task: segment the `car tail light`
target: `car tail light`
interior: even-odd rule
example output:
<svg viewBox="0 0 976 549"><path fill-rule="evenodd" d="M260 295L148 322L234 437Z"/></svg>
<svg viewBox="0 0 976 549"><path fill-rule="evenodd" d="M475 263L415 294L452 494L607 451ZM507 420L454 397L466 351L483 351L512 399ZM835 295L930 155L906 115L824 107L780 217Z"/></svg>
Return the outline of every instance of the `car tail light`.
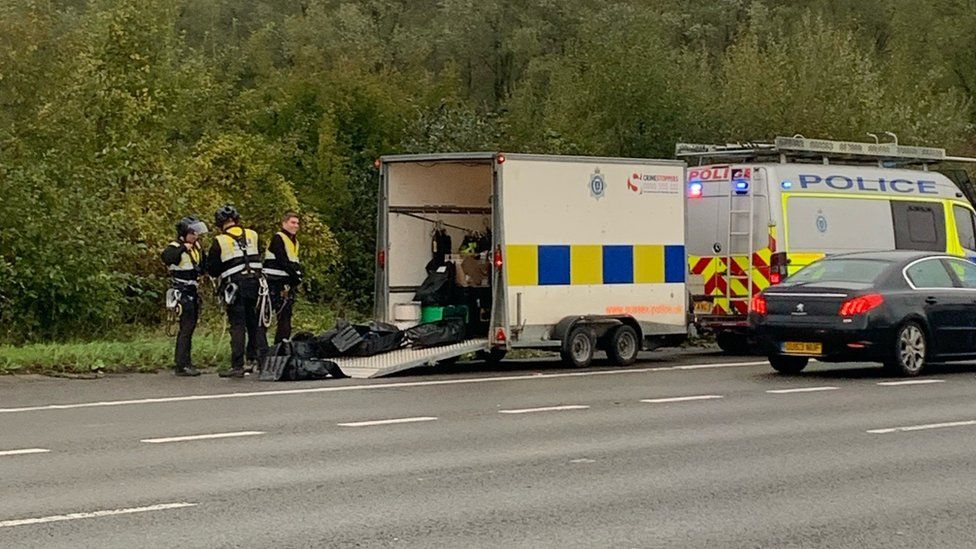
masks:
<svg viewBox="0 0 976 549"><path fill-rule="evenodd" d="M752 298L751 305L751 311L759 315L767 315L767 303L765 298L762 294L757 294Z"/></svg>
<svg viewBox="0 0 976 549"><path fill-rule="evenodd" d="M867 294L846 300L841 306L838 314L843 317L850 317L860 315L878 307L883 304L884 300L882 294Z"/></svg>
<svg viewBox="0 0 976 549"><path fill-rule="evenodd" d="M787 276L787 264L788 266L787 255L785 252L780 252L771 254L770 265L770 273L769 280L772 285L776 285L782 282Z"/></svg>

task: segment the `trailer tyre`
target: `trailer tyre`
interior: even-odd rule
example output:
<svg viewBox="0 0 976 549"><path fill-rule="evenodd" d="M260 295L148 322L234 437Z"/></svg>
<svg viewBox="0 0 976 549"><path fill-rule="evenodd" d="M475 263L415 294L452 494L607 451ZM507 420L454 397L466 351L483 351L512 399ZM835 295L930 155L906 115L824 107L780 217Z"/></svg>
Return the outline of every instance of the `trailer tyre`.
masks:
<svg viewBox="0 0 976 549"><path fill-rule="evenodd" d="M580 368L588 366L592 361L595 350L595 339L591 331L585 327L581 326L577 326L570 331L567 337L563 342L563 347L560 354L563 361L575 367Z"/></svg>
<svg viewBox="0 0 976 549"><path fill-rule="evenodd" d="M621 325L613 330L609 338L606 351L611 362L616 365L624 366L633 364L636 361L640 346L637 334L633 327L626 325Z"/></svg>
<svg viewBox="0 0 976 549"><path fill-rule="evenodd" d="M488 351L478 351L476 354L476 359L483 361L490 365L495 365L501 362L507 354L507 350L500 348L493 348Z"/></svg>

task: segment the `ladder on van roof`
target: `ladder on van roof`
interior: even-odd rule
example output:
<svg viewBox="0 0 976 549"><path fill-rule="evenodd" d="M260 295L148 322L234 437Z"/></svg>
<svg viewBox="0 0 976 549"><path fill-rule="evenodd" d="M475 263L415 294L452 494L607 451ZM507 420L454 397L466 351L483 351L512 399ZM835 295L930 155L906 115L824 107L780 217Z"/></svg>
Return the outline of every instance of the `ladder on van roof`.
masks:
<svg viewBox="0 0 976 549"><path fill-rule="evenodd" d="M676 143L675 157L688 161L695 160L699 163L712 162L813 162L827 164L832 162L877 164L882 167L911 166L915 165L927 170L930 165L947 162L976 163L976 158L949 156L944 148L899 145L893 133L895 139L892 143L839 141L816 139L807 139L799 135L792 137L776 137L772 143L750 143L708 144Z"/></svg>

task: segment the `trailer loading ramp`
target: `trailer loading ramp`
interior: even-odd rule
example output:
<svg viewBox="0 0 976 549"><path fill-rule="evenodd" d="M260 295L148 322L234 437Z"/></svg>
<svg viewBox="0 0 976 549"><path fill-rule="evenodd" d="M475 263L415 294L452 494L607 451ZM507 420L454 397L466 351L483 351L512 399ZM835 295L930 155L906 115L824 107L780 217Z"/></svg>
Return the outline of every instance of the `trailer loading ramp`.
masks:
<svg viewBox="0 0 976 549"><path fill-rule="evenodd" d="M487 339L470 339L455 344L421 349L406 348L369 357L336 358L332 360L347 377L363 379L380 377L417 367L434 365L438 362L461 356L468 353L486 349L488 344Z"/></svg>

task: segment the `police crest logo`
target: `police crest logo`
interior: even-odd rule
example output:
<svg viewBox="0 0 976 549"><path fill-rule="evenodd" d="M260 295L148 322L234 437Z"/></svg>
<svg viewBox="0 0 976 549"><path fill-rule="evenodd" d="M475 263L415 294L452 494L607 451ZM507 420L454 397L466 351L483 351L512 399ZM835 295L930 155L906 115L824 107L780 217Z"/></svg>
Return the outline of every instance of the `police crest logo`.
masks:
<svg viewBox="0 0 976 549"><path fill-rule="evenodd" d="M598 200L605 195L606 185L604 177L601 173L599 168L595 168L594 173L590 176L589 186L590 194Z"/></svg>

